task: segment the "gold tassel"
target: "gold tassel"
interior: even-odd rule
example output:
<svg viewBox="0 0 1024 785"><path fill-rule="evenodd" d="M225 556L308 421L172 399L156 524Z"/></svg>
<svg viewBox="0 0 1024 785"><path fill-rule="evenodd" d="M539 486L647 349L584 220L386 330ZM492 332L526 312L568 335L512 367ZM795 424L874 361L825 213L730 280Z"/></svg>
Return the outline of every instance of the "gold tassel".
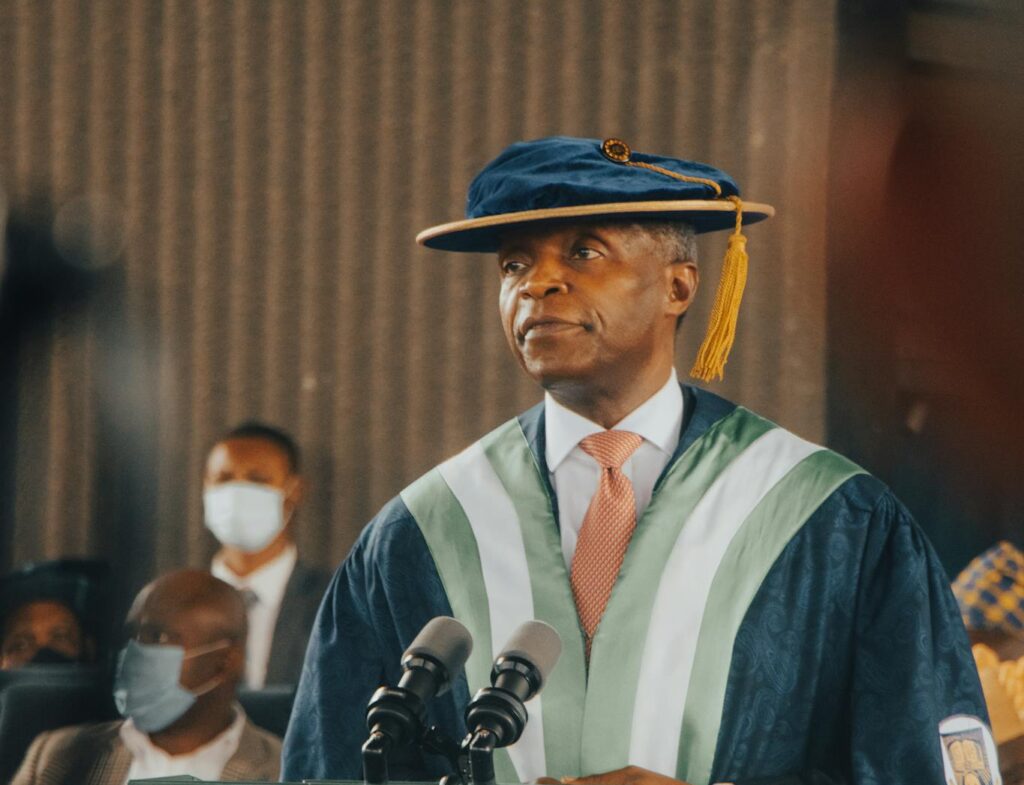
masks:
<svg viewBox="0 0 1024 785"><path fill-rule="evenodd" d="M728 197L734 202L736 211L736 228L729 238L720 281L712 309L707 331L690 374L695 378L707 382L724 378L724 368L734 342L738 315L747 276L748 260L746 249L746 238L742 232L742 201L737 197Z"/></svg>

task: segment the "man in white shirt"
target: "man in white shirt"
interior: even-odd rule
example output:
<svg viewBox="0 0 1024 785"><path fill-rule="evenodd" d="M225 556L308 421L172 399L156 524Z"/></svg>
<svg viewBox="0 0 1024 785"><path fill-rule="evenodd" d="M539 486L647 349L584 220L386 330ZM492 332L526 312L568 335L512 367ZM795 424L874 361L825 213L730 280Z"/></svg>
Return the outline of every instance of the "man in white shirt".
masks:
<svg viewBox="0 0 1024 785"><path fill-rule="evenodd" d="M251 420L232 429L213 446L208 455L204 473L204 505L206 526L222 544L211 564L211 573L239 590L245 599L249 624L245 685L253 689L272 684L297 684L306 642L328 575L299 561L292 530L306 484L301 476L299 450L293 439L283 430Z"/></svg>
<svg viewBox="0 0 1024 785"><path fill-rule="evenodd" d="M280 739L252 724L234 698L244 666L247 625L242 598L225 583L200 570L185 570L162 576L141 590L127 619L134 635L120 656L114 691L115 702L126 718L122 721L75 726L41 734L32 744L11 785L121 785L130 780L188 774L204 780L249 781L276 781L279 774Z"/></svg>

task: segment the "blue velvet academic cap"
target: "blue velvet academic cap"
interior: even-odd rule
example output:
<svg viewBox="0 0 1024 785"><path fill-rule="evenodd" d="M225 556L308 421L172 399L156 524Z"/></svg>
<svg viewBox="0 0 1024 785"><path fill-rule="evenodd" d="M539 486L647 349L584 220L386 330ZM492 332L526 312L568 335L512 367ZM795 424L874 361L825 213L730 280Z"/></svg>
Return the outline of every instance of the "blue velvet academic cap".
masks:
<svg viewBox="0 0 1024 785"><path fill-rule="evenodd" d="M734 228L736 221L736 200L740 191L730 175L706 164L656 155L633 152L622 140L601 140L564 137L552 137L510 145L478 174L469 188L465 219L430 228L418 234L417 241L427 247L458 252L494 252L498 247L500 235L508 229L532 223L590 218L666 220L690 223L698 233ZM775 211L768 205L742 202L744 226L770 217Z"/></svg>

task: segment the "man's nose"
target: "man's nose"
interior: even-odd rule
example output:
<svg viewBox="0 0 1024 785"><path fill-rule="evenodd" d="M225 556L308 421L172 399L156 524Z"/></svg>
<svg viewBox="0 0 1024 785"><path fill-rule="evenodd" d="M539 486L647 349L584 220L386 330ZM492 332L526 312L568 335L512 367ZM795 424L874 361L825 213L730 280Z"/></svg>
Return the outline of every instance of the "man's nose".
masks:
<svg viewBox="0 0 1024 785"><path fill-rule="evenodd" d="M566 293L568 289L564 273L564 267L558 260L550 259L542 259L535 263L520 285L520 298L541 299L553 294Z"/></svg>

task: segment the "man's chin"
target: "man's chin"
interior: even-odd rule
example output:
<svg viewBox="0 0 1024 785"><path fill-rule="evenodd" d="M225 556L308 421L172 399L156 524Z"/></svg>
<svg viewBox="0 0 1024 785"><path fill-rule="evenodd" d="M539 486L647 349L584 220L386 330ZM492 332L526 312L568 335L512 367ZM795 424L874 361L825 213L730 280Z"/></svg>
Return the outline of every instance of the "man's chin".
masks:
<svg viewBox="0 0 1024 785"><path fill-rule="evenodd" d="M564 358L557 360L546 359L542 360L535 358L531 360L524 358L522 364L528 375L544 389L549 392L574 389L586 384L591 375L589 367L575 358L571 360Z"/></svg>

